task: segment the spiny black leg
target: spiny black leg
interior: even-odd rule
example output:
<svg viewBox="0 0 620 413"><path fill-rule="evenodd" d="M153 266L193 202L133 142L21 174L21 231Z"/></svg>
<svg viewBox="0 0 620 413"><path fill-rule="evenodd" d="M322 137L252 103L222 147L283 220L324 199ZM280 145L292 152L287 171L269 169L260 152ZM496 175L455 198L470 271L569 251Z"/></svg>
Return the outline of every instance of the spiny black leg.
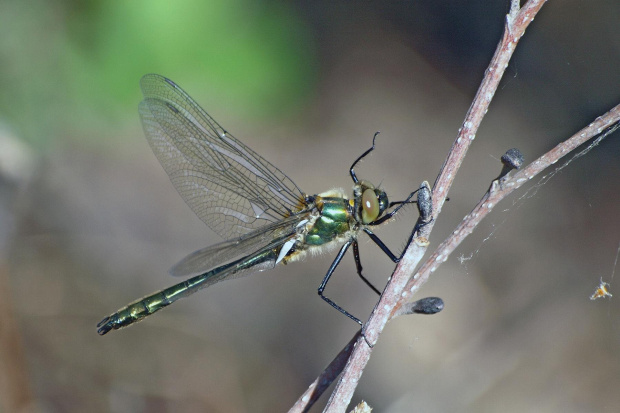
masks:
<svg viewBox="0 0 620 413"><path fill-rule="evenodd" d="M362 268L359 251L358 243L355 239L355 241L353 241L353 253L358 275L371 289L379 295L381 294L379 290L372 285L369 280L366 279L362 274Z"/></svg>
<svg viewBox="0 0 620 413"><path fill-rule="evenodd" d="M372 151L375 149L375 140L379 133L377 131L373 137L373 142L371 148L370 148L364 152L361 156L356 159L350 168L350 174L354 183L358 183L358 179L354 171L354 168L357 164L359 162L365 157Z"/></svg>
<svg viewBox="0 0 620 413"><path fill-rule="evenodd" d="M366 232L369 236L380 248L394 263L398 263L400 260L402 256L398 257L392 253L388 247L382 242L378 236L368 229L363 227L363 231Z"/></svg>
<svg viewBox="0 0 620 413"><path fill-rule="evenodd" d="M325 276L318 289L318 293L320 297L334 308L346 316L355 321L361 326L363 326L363 322L345 310L327 297L323 295L326 285L329 280L335 269L339 264L350 246L354 240L349 240L344 244L336 257L330 266Z"/></svg>
<svg viewBox="0 0 620 413"><path fill-rule="evenodd" d="M407 204L418 202L416 201L411 201L411 198L415 195L418 190L416 190L409 195L404 201L398 201L390 203L390 207L395 205L399 205L395 209L376 220L366 225L374 226L379 225L393 217L399 210Z"/></svg>

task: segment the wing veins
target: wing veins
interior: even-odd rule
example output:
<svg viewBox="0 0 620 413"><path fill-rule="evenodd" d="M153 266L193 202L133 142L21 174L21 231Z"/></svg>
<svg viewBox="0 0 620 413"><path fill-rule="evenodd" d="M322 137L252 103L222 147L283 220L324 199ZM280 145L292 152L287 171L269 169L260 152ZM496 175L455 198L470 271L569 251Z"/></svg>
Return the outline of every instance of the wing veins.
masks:
<svg viewBox="0 0 620 413"><path fill-rule="evenodd" d="M194 212L208 225L226 239L247 233L269 222L274 222L290 215L303 206L304 194L291 180L278 169L228 133L181 89L169 80L157 75L146 75L141 82L145 98L139 107L146 135L154 152L164 167L175 187Z"/></svg>

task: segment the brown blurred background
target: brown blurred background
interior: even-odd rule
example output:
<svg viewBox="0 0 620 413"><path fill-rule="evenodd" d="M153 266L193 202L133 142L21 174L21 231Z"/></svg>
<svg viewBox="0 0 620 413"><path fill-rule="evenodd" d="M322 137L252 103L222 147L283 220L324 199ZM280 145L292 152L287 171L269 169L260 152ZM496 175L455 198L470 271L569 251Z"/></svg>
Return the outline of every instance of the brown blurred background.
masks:
<svg viewBox="0 0 620 413"><path fill-rule="evenodd" d="M83 412L285 412L357 330L357 326L317 298L316 289L333 257L333 253L212 287L128 329L99 337L94 326L103 317L139 297L178 281L167 275L168 268L190 251L221 241L183 203L144 140L137 112L140 76L153 71L174 79L227 129L287 173L303 190L313 194L334 187L351 188L348 167L369 146L374 131L381 131L376 151L358 169L358 176L381 185L394 200L404 197L424 180L434 181L501 35L509 1L290 2L230 0L44 2L11 0L0 3L0 318L0 411ZM503 203L433 276L419 296L441 296L446 309L438 315L402 317L387 325L353 400L365 400L379 412L515 411L564 412L619 411L620 402L620 306L618 299L588 300L602 276L613 292L619 281L610 279L620 240L620 145L617 133L538 188L536 180ZM617 0L581 1L548 1L521 41L437 223L431 242L438 244L470 210L502 168L498 158L510 147L518 147L530 162L620 101L620 4ZM347 257L330 282L326 294L364 320L378 298L356 278L353 258ZM382 287L394 266L366 237L360 245L366 275ZM413 207L377 232L396 251L402 246L418 214Z"/></svg>

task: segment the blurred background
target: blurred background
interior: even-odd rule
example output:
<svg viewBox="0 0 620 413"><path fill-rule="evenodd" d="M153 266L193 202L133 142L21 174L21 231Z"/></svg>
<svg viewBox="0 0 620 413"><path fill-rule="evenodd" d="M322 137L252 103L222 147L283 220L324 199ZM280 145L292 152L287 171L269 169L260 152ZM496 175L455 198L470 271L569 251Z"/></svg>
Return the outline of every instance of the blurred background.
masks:
<svg viewBox="0 0 620 413"><path fill-rule="evenodd" d="M357 330L357 326L317 298L316 290L334 255L329 254L211 287L128 329L98 337L95 326L102 318L135 299L179 281L167 275L168 268L190 252L221 240L190 211L176 192L144 139L137 112L140 76L154 71L176 81L228 130L288 174L308 194L336 187L351 188L348 166L370 145L374 131L381 131L376 150L357 168L358 176L381 185L393 200L402 199L425 179L433 183L500 38L509 0L387 2L199 0L70 1L4 0L0 5L0 412L273 412L286 411ZM620 143L616 133L542 185L536 180L504 202L433 276L419 296L441 296L446 309L438 315L401 317L387 325L352 401L366 400L377 412L516 411L619 411L620 394L620 303L617 298L589 300L602 277L615 291L620 281L612 278L620 240ZM501 170L500 155L517 146L530 162L620 102L620 4L617 0L581 1L549 1L522 39L432 234L431 244L438 245L471 209ZM365 321L377 298L355 275L354 259L347 257L330 282L327 295ZM382 288L394 266L366 237L360 242L365 274ZM396 251L402 247L418 214L413 206L377 232Z"/></svg>

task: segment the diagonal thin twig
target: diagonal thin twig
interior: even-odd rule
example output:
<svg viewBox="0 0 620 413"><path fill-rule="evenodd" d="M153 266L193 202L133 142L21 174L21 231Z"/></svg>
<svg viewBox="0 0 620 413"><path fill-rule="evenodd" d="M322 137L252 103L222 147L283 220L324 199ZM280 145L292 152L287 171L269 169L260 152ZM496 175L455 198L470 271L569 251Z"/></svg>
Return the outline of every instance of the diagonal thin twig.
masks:
<svg viewBox="0 0 620 413"><path fill-rule="evenodd" d="M441 211L441 208L458 170L492 99L510 59L519 40L546 0L530 0L520 9L518 0L512 0L510 12L506 17L506 23L503 37L486 72L481 85L467 114L462 126L434 185L433 192L433 209L435 219ZM427 238L434 225L434 221L424 226L410 244L390 279L381 297L364 328L364 335L359 337L336 388L327 404L325 412L343 412L349 403L365 366L369 359L373 346L400 300L409 298L409 294L404 289L413 272L425 253L428 246ZM310 408L309 399L304 403L301 398L297 401Z"/></svg>
<svg viewBox="0 0 620 413"><path fill-rule="evenodd" d="M463 124L433 187L433 204L434 218L438 216L458 170L484 116L519 40L546 0L530 0L520 9L519 2L514 0L511 4L511 9L506 19L503 37L497 48ZM328 402L325 412L343 412L348 406L372 351L372 347L362 341L374 345L399 301L410 297L405 287L428 246L427 238L434 225L433 221L421 228L420 232L407 249L404 256L391 277L381 297L364 328L364 340L359 340L335 389Z"/></svg>
<svg viewBox="0 0 620 413"><path fill-rule="evenodd" d="M315 380L296 402L289 411L289 413L298 413L307 412L310 408L319 398L322 394L340 374L344 367L361 333L360 329L343 349Z"/></svg>
<svg viewBox="0 0 620 413"><path fill-rule="evenodd" d="M408 294L413 294L424 284L440 264L446 261L448 257L458 246L493 209L500 201L527 182L586 142L598 136L600 140L617 129L620 121L620 104L619 104L581 130L546 153L512 176L508 177L500 183L496 180L475 207L461 222L449 237L437 247L435 251L420 268L416 274L410 279L405 288ZM407 300L402 300L394 307L393 315ZM575 156L580 156L581 152Z"/></svg>
<svg viewBox="0 0 620 413"><path fill-rule="evenodd" d="M425 251L428 244L427 237L433 224L426 226L417 234L403 259L393 275L382 297L365 328L365 339L361 340L359 333L352 339L359 338L354 349L350 344L339 354L338 363L332 362L329 372L331 378L338 374L335 370L347 352L353 349L353 353L347 364L345 372L325 411L343 411L348 404L372 349L364 343L374 344L379 333L370 328L373 317L384 301L384 295L397 296L397 303L391 308L391 312L381 320L381 329L389 319L399 314L399 310L408 300L428 279L430 275L488 214L498 202L584 143L598 136L598 139L583 151L575 155L573 159L582 155L596 145L604 138L620 127L620 104L596 119L592 123L533 162L526 168L510 177L494 182L473 211L467 215L448 239L438 246L436 250L420 268L414 277L410 277L402 289L396 289L400 294L393 294L387 289L402 274L413 274L413 266L418 263ZM515 45L528 25L545 1L531 1L519 10L517 1L512 0L510 13L507 17L506 31L496 53L450 153L435 184L433 196L436 217L444 201L455 174L471 142L495 90ZM349 399L334 396L345 393L339 389L350 391ZM297 411L307 411L313 402L303 404L306 408ZM318 389L314 389L313 400L319 397ZM557 171L568 165L570 161L555 170ZM390 307L384 304L383 308L386 312ZM409 257L412 264L405 263ZM322 383L324 389L330 384ZM461 156L452 156L458 151ZM368 341L374 332L373 341Z"/></svg>

